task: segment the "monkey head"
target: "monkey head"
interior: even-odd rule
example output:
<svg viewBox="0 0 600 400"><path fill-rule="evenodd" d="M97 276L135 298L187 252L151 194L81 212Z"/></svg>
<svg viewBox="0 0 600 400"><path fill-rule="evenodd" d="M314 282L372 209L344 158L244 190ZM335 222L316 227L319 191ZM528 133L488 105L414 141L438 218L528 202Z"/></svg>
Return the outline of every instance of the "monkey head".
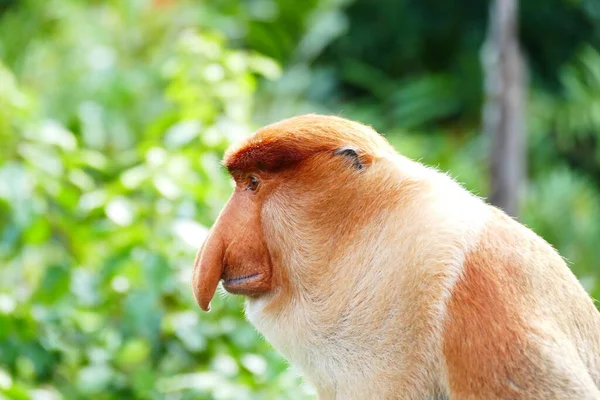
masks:
<svg viewBox="0 0 600 400"><path fill-rule="evenodd" d="M336 202L343 207L333 208L327 205L337 193L356 193L356 191L340 191L340 187L376 188L368 183L375 178L364 174L378 153L391 150L389 144L377 133L364 125L337 117L307 115L288 119L261 129L250 138L228 150L223 163L235 181L234 192L213 226L195 261L193 277L193 287L196 300L202 309L207 310L220 279L228 292L255 298L291 289L290 274L305 275L310 280L310 271L289 271L290 263L285 261L292 252L299 258L307 258L315 255L307 235L314 234L312 238L348 233L359 218L350 220L344 205L363 208L369 204L355 204L367 201L369 196L348 196ZM310 226L318 226L321 232L310 232L304 218L318 219ZM314 243L327 253L327 243ZM295 282L304 287L310 282Z"/></svg>

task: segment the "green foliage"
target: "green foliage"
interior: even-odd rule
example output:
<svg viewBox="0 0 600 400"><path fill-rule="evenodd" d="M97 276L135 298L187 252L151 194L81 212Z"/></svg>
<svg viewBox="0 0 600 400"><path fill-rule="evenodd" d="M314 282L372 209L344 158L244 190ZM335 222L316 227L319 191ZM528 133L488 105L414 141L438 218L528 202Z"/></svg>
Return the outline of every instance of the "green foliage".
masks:
<svg viewBox="0 0 600 400"><path fill-rule="evenodd" d="M413 127L417 124L436 125L451 129L467 127L471 130L478 127L482 97L482 77L480 67L480 49L486 33L489 2L474 0L461 0L450 2L443 0L354 0L345 8L345 31L334 39L317 60L316 66L328 71L332 82L328 86L331 90L322 98L335 110L360 103L360 115L389 126ZM600 22L597 1L529 0L519 2L521 44L526 54L533 82L543 88L555 90L560 86L560 72L562 67L573 58L580 47L587 44L596 47L600 46Z"/></svg>
<svg viewBox="0 0 600 400"><path fill-rule="evenodd" d="M234 399L303 398L298 379L244 320L240 300L216 301L211 313L201 315L190 293L191 262L208 229L232 187L219 163L223 151L233 139L249 134L257 76L273 78L280 74L277 64L255 52L230 49L224 37L209 26L197 26L188 22L172 25L180 13L193 8L155 10L130 3L84 5L77 2L55 2L44 7L13 9L0 26L3 30L32 16L40 22L31 33L37 43L28 45L20 55L10 51L22 45L19 38L2 40L5 57L20 77L21 86L12 71L0 64L0 153L0 259L0 393L9 398L125 398ZM136 18L147 18L144 24L130 24Z"/></svg>
<svg viewBox="0 0 600 400"><path fill-rule="evenodd" d="M487 194L487 139L478 133L481 93L479 51L488 15L484 3L467 0L451 5L441 1L249 0L192 1L0 0L0 399L94 398L245 399L305 399L313 394L243 318L241 299L218 295L209 314L200 312L191 296L190 273L195 253L232 188L219 162L225 148L260 124L303 112L328 111L369 123L384 132L401 153L449 172L479 196ZM529 180L523 194L522 220L556 247L592 294L600 298L600 189L600 72L598 8L593 1L534 0L522 3L522 34L532 70L532 87L528 111Z"/></svg>
<svg viewBox="0 0 600 400"><path fill-rule="evenodd" d="M565 68L561 76L561 80L563 84L563 93L556 106L556 114L550 117L556 131L558 145L563 149L573 147L578 143L591 140L593 145L600 141L600 53L592 47L585 47L580 52L574 63ZM599 151L594 154L596 163L600 163L600 146L592 146Z"/></svg>

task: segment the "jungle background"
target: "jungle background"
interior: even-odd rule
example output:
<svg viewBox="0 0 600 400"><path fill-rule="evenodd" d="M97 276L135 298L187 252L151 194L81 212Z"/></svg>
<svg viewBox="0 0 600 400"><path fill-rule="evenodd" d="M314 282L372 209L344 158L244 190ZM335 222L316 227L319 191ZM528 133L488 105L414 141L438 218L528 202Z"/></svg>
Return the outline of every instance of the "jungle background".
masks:
<svg viewBox="0 0 600 400"><path fill-rule="evenodd" d="M448 172L477 195L487 197L490 190L489 165L490 139L481 126L485 91L481 58L487 28L489 3L477 0L205 0L0 0L0 399L308 399L314 394L243 318L241 298L216 296L210 313L202 313L193 301L190 285L191 267L197 249L233 187L219 162L225 147L266 123L307 112L330 113L361 121L384 133L401 153ZM518 32L527 70L525 119L527 165L525 183L519 195L518 218L557 248L592 296L600 297L600 0L528 0L520 3Z"/></svg>

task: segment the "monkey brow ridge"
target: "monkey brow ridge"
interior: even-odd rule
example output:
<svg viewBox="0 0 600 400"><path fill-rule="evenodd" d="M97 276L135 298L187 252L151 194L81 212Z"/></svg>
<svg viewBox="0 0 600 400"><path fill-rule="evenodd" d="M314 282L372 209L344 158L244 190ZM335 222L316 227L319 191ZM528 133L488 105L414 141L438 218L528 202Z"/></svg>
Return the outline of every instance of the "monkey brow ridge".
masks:
<svg viewBox="0 0 600 400"><path fill-rule="evenodd" d="M388 142L380 135L372 129L361 124L338 117L315 115L307 115L292 118L270 125L258 131L255 135L239 146L231 149L226 153L223 163L230 173L257 169L262 171L275 172L294 166L299 162L317 153L328 151L333 151L344 146L360 148L362 152L368 153L382 147L390 148Z"/></svg>

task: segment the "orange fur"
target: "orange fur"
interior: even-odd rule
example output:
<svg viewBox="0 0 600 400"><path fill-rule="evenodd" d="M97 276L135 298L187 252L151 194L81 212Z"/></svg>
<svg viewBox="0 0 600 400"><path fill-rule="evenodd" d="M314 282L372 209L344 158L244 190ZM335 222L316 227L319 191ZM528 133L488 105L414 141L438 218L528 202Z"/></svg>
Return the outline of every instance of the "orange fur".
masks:
<svg viewBox="0 0 600 400"><path fill-rule="evenodd" d="M578 353L599 352L597 344L590 347L581 343L572 343L573 348L553 348L554 358L543 351L565 341L567 332L561 330L561 319L567 316L575 318L587 318L598 323L598 316L591 301L585 297L576 280L564 266L563 262L539 237L532 235L515 222L500 212L496 212L496 219L486 227L478 244L466 256L463 277L458 281L449 304L444 339L444 352L448 369L449 384L455 397L474 399L591 398L589 393L598 393L587 370L594 365L583 365ZM554 301L560 304L562 296L580 296L585 301L578 302L578 310L571 306L549 305L561 314L554 315L540 299L547 295L550 288L563 286L570 288L571 292L558 293ZM553 275L546 285L537 286L526 263L539 258L547 260L544 273ZM574 363L579 373L574 375L572 369L556 363L562 357Z"/></svg>
<svg viewBox="0 0 600 400"><path fill-rule="evenodd" d="M447 176L397 154L384 138L366 126L337 117L305 115L267 126L226 153L224 163L236 181L236 189L197 256L193 279L194 292L201 307L207 309L219 279L224 278L226 291L248 295L246 310L248 319L315 385L322 399L423 399L438 396L455 399L600 399L600 314L559 255L537 235L461 188ZM249 189L249 179L260 180L260 186ZM351 152L336 151L351 147Z"/></svg>
<svg viewBox="0 0 600 400"><path fill-rule="evenodd" d="M243 142L241 146L230 148L225 157L224 164L230 172L241 171L250 171L277 172L283 169L294 166L299 162L311 156L321 152L332 151L341 146L351 144L366 146L365 151L374 151L381 147L389 146L383 138L375 137L368 141L360 133L365 127L357 123L340 118L311 115L286 120L266 127L257 132L250 140Z"/></svg>

